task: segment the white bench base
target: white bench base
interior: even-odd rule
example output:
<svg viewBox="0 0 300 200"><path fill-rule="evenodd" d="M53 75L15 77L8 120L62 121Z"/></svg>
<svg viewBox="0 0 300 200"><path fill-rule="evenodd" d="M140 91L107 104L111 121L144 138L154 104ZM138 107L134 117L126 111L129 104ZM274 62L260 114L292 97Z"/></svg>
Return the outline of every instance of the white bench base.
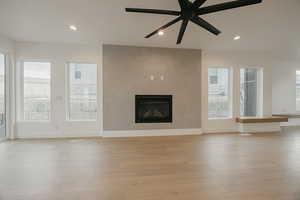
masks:
<svg viewBox="0 0 300 200"><path fill-rule="evenodd" d="M280 122L274 122L272 123L238 123L238 128L240 133L255 133L262 132L260 133L267 132L279 132L281 131Z"/></svg>

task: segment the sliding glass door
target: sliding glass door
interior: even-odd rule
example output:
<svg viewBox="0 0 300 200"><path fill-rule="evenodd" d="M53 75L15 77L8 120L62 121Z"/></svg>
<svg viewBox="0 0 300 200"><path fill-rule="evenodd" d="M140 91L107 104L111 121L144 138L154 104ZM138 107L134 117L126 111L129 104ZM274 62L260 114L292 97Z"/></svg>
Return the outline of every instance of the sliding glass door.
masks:
<svg viewBox="0 0 300 200"><path fill-rule="evenodd" d="M262 71L258 68L245 68L240 70L240 116L243 117L257 117L261 115L261 99L262 95L260 94L260 90L263 86L262 87L261 75Z"/></svg>
<svg viewBox="0 0 300 200"><path fill-rule="evenodd" d="M6 94L5 88L6 90L5 81L5 55L0 53L0 139L5 137L6 135L6 97L5 92Z"/></svg>

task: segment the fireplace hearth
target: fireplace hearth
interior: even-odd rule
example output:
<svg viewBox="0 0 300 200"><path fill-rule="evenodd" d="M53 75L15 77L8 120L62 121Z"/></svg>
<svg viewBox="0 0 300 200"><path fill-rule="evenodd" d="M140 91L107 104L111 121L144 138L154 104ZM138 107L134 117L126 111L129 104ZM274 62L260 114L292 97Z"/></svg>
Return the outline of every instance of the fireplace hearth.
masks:
<svg viewBox="0 0 300 200"><path fill-rule="evenodd" d="M138 123L172 123L172 95L136 95L135 98L135 122Z"/></svg>

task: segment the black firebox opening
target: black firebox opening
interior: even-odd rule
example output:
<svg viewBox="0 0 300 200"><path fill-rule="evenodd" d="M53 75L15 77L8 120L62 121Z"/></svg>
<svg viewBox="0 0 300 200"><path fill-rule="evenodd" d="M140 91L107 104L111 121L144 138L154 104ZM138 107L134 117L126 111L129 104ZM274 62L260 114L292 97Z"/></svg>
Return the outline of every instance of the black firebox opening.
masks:
<svg viewBox="0 0 300 200"><path fill-rule="evenodd" d="M135 98L135 122L138 123L172 123L172 95L136 95Z"/></svg>

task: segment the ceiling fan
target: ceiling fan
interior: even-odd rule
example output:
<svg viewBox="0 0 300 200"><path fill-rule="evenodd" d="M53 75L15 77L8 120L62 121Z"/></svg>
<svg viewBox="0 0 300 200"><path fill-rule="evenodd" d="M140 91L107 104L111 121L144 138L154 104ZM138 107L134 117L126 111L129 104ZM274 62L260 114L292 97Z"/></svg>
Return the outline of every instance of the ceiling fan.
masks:
<svg viewBox="0 0 300 200"><path fill-rule="evenodd" d="M216 35L218 35L222 32L216 28L212 25L200 17L199 16L220 11L241 7L260 3L264 0L238 0L209 6L205 7L200 7L208 0L195 0L193 3L188 0L178 0L181 10L182 11L166 10L151 9L131 8L126 8L126 12L148 13L153 14L161 14L165 15L178 16L178 17L149 34L144 38L149 38L154 35L163 30L180 21L182 21L181 27L178 35L177 44L180 44L184 35L187 26L189 21L191 21L196 24L210 32Z"/></svg>

